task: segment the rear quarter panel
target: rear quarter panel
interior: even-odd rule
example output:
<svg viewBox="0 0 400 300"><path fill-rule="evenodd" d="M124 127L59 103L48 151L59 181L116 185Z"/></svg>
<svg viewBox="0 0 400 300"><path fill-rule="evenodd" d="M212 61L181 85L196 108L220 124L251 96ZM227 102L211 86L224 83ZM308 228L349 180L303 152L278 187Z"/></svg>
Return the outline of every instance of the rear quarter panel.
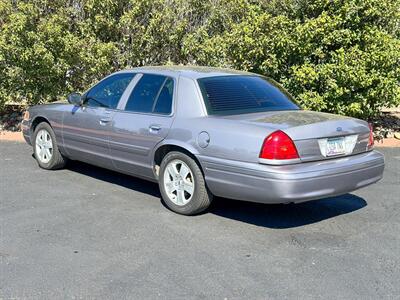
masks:
<svg viewBox="0 0 400 300"><path fill-rule="evenodd" d="M207 157L224 158L222 159L250 162L258 162L258 158L261 147L265 137L273 131L263 128L258 128L255 126L238 123L234 121L205 117L201 118L187 119L177 118L170 133L169 137L190 145L191 148L194 148L197 154ZM209 145L201 148L199 139L201 134L207 133L209 137Z"/></svg>

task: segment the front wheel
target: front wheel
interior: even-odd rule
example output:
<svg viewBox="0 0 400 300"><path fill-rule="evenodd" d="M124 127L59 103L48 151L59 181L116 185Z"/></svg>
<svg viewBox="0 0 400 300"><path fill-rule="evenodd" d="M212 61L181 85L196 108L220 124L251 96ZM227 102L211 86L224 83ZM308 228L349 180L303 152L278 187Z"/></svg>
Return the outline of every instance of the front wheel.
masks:
<svg viewBox="0 0 400 300"><path fill-rule="evenodd" d="M33 145L34 155L40 167L44 169L51 170L59 169L64 167L67 159L61 154L59 150L56 142L56 138L53 130L49 124L45 122L41 122L35 129L34 134Z"/></svg>
<svg viewBox="0 0 400 300"><path fill-rule="evenodd" d="M204 177L198 164L189 156L183 153L174 151L168 153L164 158L160 166L159 185L163 200L168 207L175 212L186 215L192 215L200 213L206 210L210 205L213 197L206 187Z"/></svg>

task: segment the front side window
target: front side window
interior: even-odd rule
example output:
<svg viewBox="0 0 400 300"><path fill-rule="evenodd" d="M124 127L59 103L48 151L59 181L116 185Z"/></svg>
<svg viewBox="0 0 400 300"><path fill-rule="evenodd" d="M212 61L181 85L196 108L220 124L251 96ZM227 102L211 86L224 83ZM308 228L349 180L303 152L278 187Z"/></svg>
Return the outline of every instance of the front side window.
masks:
<svg viewBox="0 0 400 300"><path fill-rule="evenodd" d="M221 76L209 77L197 79L207 108L208 114L217 115L238 114L258 112L282 110L299 110L298 106L292 102L292 98L285 90L272 80L260 76L238 75L233 75L229 76Z"/></svg>
<svg viewBox="0 0 400 300"><path fill-rule="evenodd" d="M174 84L173 79L165 76L153 74L144 74L136 85L127 102L125 109L127 111L149 113L170 114L172 110L172 104Z"/></svg>
<svg viewBox="0 0 400 300"><path fill-rule="evenodd" d="M86 105L93 107L104 107L114 109L116 108L121 97L123 93L133 78L135 74L131 73L119 73L111 76L103 80L91 89L86 95Z"/></svg>

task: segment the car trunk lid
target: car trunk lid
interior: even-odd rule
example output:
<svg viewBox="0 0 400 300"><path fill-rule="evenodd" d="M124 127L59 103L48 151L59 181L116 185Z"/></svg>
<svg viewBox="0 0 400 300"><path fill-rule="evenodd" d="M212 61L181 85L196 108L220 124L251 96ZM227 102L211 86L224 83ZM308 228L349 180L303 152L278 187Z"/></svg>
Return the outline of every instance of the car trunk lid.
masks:
<svg viewBox="0 0 400 300"><path fill-rule="evenodd" d="M299 110L293 111L280 111L231 116L227 118L240 120L241 122L250 123L260 126L264 126L271 130L283 130L294 142L296 147L301 161L309 161L322 160L365 152L367 148L369 136L369 130L368 123L364 121L348 117L324 113Z"/></svg>

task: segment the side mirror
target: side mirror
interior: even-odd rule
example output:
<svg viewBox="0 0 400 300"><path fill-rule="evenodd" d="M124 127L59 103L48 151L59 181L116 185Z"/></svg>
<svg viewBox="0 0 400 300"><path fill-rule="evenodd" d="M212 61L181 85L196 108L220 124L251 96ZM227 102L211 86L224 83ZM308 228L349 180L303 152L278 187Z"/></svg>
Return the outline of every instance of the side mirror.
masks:
<svg viewBox="0 0 400 300"><path fill-rule="evenodd" d="M69 103L77 106L81 106L82 104L82 98L81 94L75 92L70 94L69 94L67 98L67 99Z"/></svg>

